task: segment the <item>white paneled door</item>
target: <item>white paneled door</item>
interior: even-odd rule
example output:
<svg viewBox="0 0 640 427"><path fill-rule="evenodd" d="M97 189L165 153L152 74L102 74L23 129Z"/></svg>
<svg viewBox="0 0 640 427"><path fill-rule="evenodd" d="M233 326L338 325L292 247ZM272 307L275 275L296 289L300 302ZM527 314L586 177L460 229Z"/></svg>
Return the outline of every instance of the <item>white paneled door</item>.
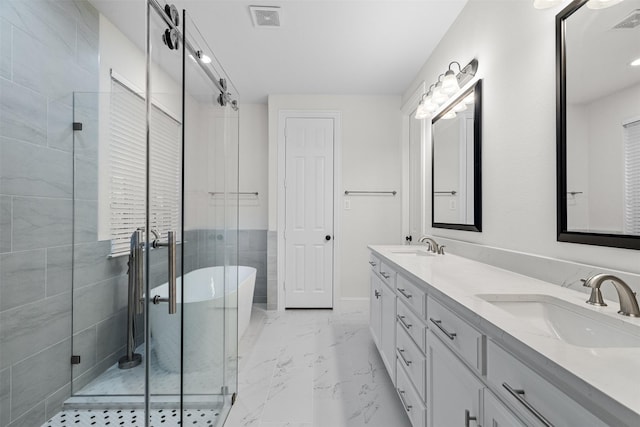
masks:
<svg viewBox="0 0 640 427"><path fill-rule="evenodd" d="M285 199L285 308L332 308L333 303L334 197L333 193L334 179L334 120L329 118L303 118L287 117L285 129Z"/></svg>

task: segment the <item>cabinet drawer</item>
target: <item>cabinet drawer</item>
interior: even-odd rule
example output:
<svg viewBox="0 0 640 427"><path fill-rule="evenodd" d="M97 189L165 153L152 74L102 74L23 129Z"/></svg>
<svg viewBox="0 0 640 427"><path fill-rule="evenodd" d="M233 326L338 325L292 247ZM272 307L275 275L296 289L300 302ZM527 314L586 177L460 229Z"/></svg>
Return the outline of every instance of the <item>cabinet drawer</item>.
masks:
<svg viewBox="0 0 640 427"><path fill-rule="evenodd" d="M396 312L397 312L398 329L402 329L408 333L423 353L426 351L425 333L426 327L424 321L414 314L399 297L396 302L397 306Z"/></svg>
<svg viewBox="0 0 640 427"><path fill-rule="evenodd" d="M369 261L369 265L370 265L372 271L379 273L380 271L380 260L377 256L372 253L370 253Z"/></svg>
<svg viewBox="0 0 640 427"><path fill-rule="evenodd" d="M398 365L402 367L406 372L410 380L417 391L422 401L425 399L425 371L426 367L425 358L422 352L405 331L403 327L398 323L396 334L396 346Z"/></svg>
<svg viewBox="0 0 640 427"><path fill-rule="evenodd" d="M433 298L429 298L427 302L428 323L427 324L429 329L446 343L479 373L484 375L484 344L485 340L484 335L480 333L449 309Z"/></svg>
<svg viewBox="0 0 640 427"><path fill-rule="evenodd" d="M379 266L379 273L383 281L389 285L393 289L395 289L396 281L396 273L394 269L388 264L383 261L380 261Z"/></svg>
<svg viewBox="0 0 640 427"><path fill-rule="evenodd" d="M420 288L412 283L401 275L397 275L397 285L396 289L398 294L398 298L402 301L417 314L420 318L424 318L425 314L425 292Z"/></svg>
<svg viewBox="0 0 640 427"><path fill-rule="evenodd" d="M397 375L396 390L401 400L401 402L410 420L413 427L425 427L425 421L426 409L421 399L416 392L402 367L399 365L402 363L399 359L397 362Z"/></svg>
<svg viewBox="0 0 640 427"><path fill-rule="evenodd" d="M487 379L501 397L518 411L522 418L528 420L531 425L552 425L556 427L582 426L603 427L607 425L591 414L581 406L493 342L489 340L487 347Z"/></svg>

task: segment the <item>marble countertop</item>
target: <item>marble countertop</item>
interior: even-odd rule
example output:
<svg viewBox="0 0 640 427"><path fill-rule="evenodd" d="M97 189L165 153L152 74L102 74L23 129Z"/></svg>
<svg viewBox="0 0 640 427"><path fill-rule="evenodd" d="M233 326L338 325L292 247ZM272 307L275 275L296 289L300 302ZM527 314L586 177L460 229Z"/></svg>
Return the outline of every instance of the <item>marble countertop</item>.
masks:
<svg viewBox="0 0 640 427"><path fill-rule="evenodd" d="M632 318L616 314L620 304L616 301L607 301L607 307L596 307L585 303L588 295L583 293L451 254L432 256L411 256L392 252L420 246L380 246L372 245L368 248L395 266L397 271L418 284L422 284L429 295L434 296L458 311L463 318L514 354L542 376L596 415L604 415L605 421L612 420L618 425L640 426L640 347L618 348L588 348L575 346L546 335L532 324L524 321L518 321L516 317L477 296L483 294L499 294L548 295L610 317L611 321L626 329L640 328L640 318Z"/></svg>

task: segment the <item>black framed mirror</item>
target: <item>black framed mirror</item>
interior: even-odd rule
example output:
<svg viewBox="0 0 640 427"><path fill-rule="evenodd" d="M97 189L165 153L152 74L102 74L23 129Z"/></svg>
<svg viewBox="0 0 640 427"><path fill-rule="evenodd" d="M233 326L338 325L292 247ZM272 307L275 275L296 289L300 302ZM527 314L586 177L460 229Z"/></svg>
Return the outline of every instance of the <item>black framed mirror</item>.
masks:
<svg viewBox="0 0 640 427"><path fill-rule="evenodd" d="M432 227L480 232L482 227L481 162L481 121L482 87L481 80L479 80L454 99L451 103L432 119L432 187L431 191L432 205Z"/></svg>
<svg viewBox="0 0 640 427"><path fill-rule="evenodd" d="M594 9L587 0L575 0L556 16L557 113L557 241L634 249L640 249L640 0L628 0L603 9Z"/></svg>

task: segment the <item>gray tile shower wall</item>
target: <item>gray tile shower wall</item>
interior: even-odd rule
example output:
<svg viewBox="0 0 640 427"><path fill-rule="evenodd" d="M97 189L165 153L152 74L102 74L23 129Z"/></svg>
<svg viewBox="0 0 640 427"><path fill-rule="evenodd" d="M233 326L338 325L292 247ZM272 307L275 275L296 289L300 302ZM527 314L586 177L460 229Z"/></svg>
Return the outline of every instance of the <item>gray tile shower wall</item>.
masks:
<svg viewBox="0 0 640 427"><path fill-rule="evenodd" d="M82 364L74 367L74 375L89 375L95 365L117 351L111 348L118 339L109 330L122 319L123 298L121 287L126 267L120 259L107 260L108 243L97 241L97 127L88 126L75 145L72 124L74 117L74 92L98 92L98 66L99 14L86 0L46 1L1 0L0 5L0 427L34 426L41 424L61 407L62 403L70 394L72 337L75 349L86 349ZM79 313L77 330L72 333L72 261L77 265L78 296L88 304ZM76 120L97 121L98 99L94 96L76 105ZM109 301L108 309L96 310L100 295ZM80 242L73 260L72 244Z"/></svg>
<svg viewBox="0 0 640 427"><path fill-rule="evenodd" d="M267 238L268 239L267 250L268 254L267 261L267 310L277 310L277 231L269 230Z"/></svg>
<svg viewBox="0 0 640 427"><path fill-rule="evenodd" d="M238 238L239 256L238 264L240 265L253 267L257 269L253 303L267 303L267 230L240 230Z"/></svg>

